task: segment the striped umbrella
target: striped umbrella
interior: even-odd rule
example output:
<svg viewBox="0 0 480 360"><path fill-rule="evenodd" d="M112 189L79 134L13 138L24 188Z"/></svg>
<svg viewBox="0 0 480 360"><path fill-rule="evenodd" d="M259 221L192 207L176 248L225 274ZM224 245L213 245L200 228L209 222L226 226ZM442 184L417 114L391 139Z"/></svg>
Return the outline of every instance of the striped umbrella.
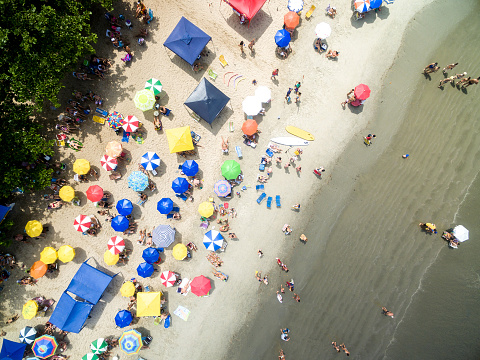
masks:
<svg viewBox="0 0 480 360"><path fill-rule="evenodd" d="M33 343L36 337L37 332L33 327L27 326L26 327L21 330L20 329L19 340L23 343L29 344Z"/></svg>
<svg viewBox="0 0 480 360"><path fill-rule="evenodd" d="M108 250L114 255L120 254L125 248L125 244L124 239L118 236L114 236L109 239L109 240L107 244Z"/></svg>
<svg viewBox="0 0 480 360"><path fill-rule="evenodd" d="M214 192L215 192L217 196L222 197L228 196L231 192L231 186L229 182L225 180L221 180L214 184Z"/></svg>
<svg viewBox="0 0 480 360"><path fill-rule="evenodd" d="M123 121L122 126L125 132L135 132L140 126L140 124L138 120L135 116L131 115L129 115Z"/></svg>
<svg viewBox="0 0 480 360"><path fill-rule="evenodd" d="M370 10L371 10L370 1L371 0L355 0L354 7L355 5L355 10L360 13L367 12Z"/></svg>
<svg viewBox="0 0 480 360"><path fill-rule="evenodd" d="M123 150L122 145L122 144L116 141L112 141L108 143L106 147L106 153L109 157L116 158L120 156Z"/></svg>
<svg viewBox="0 0 480 360"><path fill-rule="evenodd" d="M145 84L145 89L153 91L154 94L157 95L162 91L162 86L161 82L158 79L154 78L150 78Z"/></svg>
<svg viewBox="0 0 480 360"><path fill-rule="evenodd" d="M101 187L97 185L93 185L88 188L86 192L87 198L89 200L93 202L97 202L101 200L103 197L104 192L102 188Z"/></svg>
<svg viewBox="0 0 480 360"><path fill-rule="evenodd" d="M76 230L80 232L84 232L88 230L90 228L91 224L91 218L88 216L84 215L80 215L74 219L74 226Z"/></svg>
<svg viewBox="0 0 480 360"><path fill-rule="evenodd" d="M169 225L158 225L152 232L152 239L158 248L165 248L172 244L174 242L175 238L175 229L173 228Z"/></svg>
<svg viewBox="0 0 480 360"><path fill-rule="evenodd" d="M32 346L32 350L34 355L42 359L52 356L55 352L58 346L56 339L50 335L43 335L35 340Z"/></svg>
<svg viewBox="0 0 480 360"><path fill-rule="evenodd" d="M205 234L203 239L203 243L207 250L214 251L216 251L220 249L223 245L224 239L220 232L215 230L210 230Z"/></svg>
<svg viewBox="0 0 480 360"><path fill-rule="evenodd" d="M140 350L143 344L142 343L141 334L137 330L132 329L130 330L124 331L119 340L120 348L125 354L130 355L137 354Z"/></svg>
<svg viewBox="0 0 480 360"><path fill-rule="evenodd" d="M107 117L107 122L111 128L116 129L120 128L122 125L124 119L123 115L118 112L115 111Z"/></svg>
<svg viewBox="0 0 480 360"><path fill-rule="evenodd" d="M111 171L115 170L118 164L118 162L116 158L111 157L107 155L103 155L100 161L102 167L107 171Z"/></svg>
<svg viewBox="0 0 480 360"><path fill-rule="evenodd" d="M161 274L160 278L162 285L164 285L166 287L172 287L175 283L177 280L176 274L174 272L168 271L163 271Z"/></svg>
<svg viewBox="0 0 480 360"><path fill-rule="evenodd" d="M291 11L293 11L297 13L303 10L304 2L303 0L289 0L288 3L287 8Z"/></svg>
<svg viewBox="0 0 480 360"><path fill-rule="evenodd" d="M107 350L108 346L104 338L100 338L98 339L93 341L90 346L91 349L94 354L101 354Z"/></svg>
<svg viewBox="0 0 480 360"><path fill-rule="evenodd" d="M159 166L161 161L159 156L154 152L147 152L142 156L141 160L141 164L145 169L150 171L153 170Z"/></svg>
<svg viewBox="0 0 480 360"><path fill-rule="evenodd" d="M149 181L148 176L143 173L140 171L135 171L129 176L128 181L128 186L134 190L135 191L144 191L147 187L149 183Z"/></svg>
<svg viewBox="0 0 480 360"><path fill-rule="evenodd" d="M85 355L80 359L83 360L98 360L99 358L96 354L92 353L89 353Z"/></svg>
<svg viewBox="0 0 480 360"><path fill-rule="evenodd" d="M139 109L143 111L151 110L153 107L155 103L155 96L152 90L143 89L145 90L138 91L135 96L134 100L135 106Z"/></svg>

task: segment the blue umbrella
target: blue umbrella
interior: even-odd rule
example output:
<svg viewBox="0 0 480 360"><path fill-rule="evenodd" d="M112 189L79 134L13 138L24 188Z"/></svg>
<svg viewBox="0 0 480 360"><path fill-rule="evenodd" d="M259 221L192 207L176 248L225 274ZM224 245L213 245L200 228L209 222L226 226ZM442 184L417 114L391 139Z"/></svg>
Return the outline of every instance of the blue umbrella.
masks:
<svg viewBox="0 0 480 360"><path fill-rule="evenodd" d="M160 255L157 249L150 247L144 250L142 254L142 257L147 263L152 264L158 261Z"/></svg>
<svg viewBox="0 0 480 360"><path fill-rule="evenodd" d="M30 344L33 343L36 337L37 332L33 327L27 326L26 327L20 330L19 339L22 343Z"/></svg>
<svg viewBox="0 0 480 360"><path fill-rule="evenodd" d="M133 317L130 311L125 310L121 310L116 314L115 319L116 326L123 328L130 325L133 319Z"/></svg>
<svg viewBox="0 0 480 360"><path fill-rule="evenodd" d="M370 0L370 5L371 9L375 9L379 8L382 4L383 0Z"/></svg>
<svg viewBox="0 0 480 360"><path fill-rule="evenodd" d="M128 186L134 190L135 191L144 191L147 187L149 183L149 181L148 176L143 173L140 171L135 171L129 176L128 181Z"/></svg>
<svg viewBox="0 0 480 360"><path fill-rule="evenodd" d="M219 249L223 246L223 243L224 239L220 232L219 232L215 230L209 230L204 236L203 242L206 249L211 251L215 251Z"/></svg>
<svg viewBox="0 0 480 360"><path fill-rule="evenodd" d="M2 347L0 351L0 359L4 360L22 360L25 350L25 349L27 345L26 344L14 342L6 339L3 339L3 343Z"/></svg>
<svg viewBox="0 0 480 360"><path fill-rule="evenodd" d="M154 270L154 269L153 265L146 262L142 262L137 268L137 274L142 277L145 278L149 277L153 274Z"/></svg>
<svg viewBox="0 0 480 360"><path fill-rule="evenodd" d="M157 210L162 214L166 214L170 213L173 209L173 201L169 198L162 198L157 204Z"/></svg>
<svg viewBox="0 0 480 360"><path fill-rule="evenodd" d="M189 184L187 179L181 177L177 177L172 183L172 188L176 194L181 194L187 191L189 187Z"/></svg>
<svg viewBox="0 0 480 360"><path fill-rule="evenodd" d="M193 160L186 160L182 165L182 172L187 176L194 176L198 173L199 167L198 169L198 164Z"/></svg>
<svg viewBox="0 0 480 360"><path fill-rule="evenodd" d="M118 232L122 232L128 229L129 225L129 220L125 217L121 215L118 215L112 219L111 225L114 230Z"/></svg>
<svg viewBox="0 0 480 360"><path fill-rule="evenodd" d="M153 170L159 166L160 164L160 158L156 153L152 152L147 152L142 156L141 161L141 165L147 170Z"/></svg>
<svg viewBox="0 0 480 360"><path fill-rule="evenodd" d="M122 199L117 202L116 208L119 214L125 216L129 215L132 213L133 209L133 205L131 201L127 199Z"/></svg>
<svg viewBox="0 0 480 360"><path fill-rule="evenodd" d="M275 43L280 47L286 47L289 43L291 41L291 37L289 32L284 29L280 30L279 29L275 35Z"/></svg>

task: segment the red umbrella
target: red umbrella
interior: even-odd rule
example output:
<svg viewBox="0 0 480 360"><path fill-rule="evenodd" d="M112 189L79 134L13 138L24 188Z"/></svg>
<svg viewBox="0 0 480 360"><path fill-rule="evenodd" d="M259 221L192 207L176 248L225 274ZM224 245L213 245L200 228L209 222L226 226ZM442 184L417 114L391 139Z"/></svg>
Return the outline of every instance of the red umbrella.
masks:
<svg viewBox="0 0 480 360"><path fill-rule="evenodd" d="M250 136L255 134L257 132L258 126L257 122L256 121L252 119L248 119L248 120L244 122L242 126L242 130L244 133L245 134Z"/></svg>
<svg viewBox="0 0 480 360"><path fill-rule="evenodd" d="M86 192L87 198L88 199L93 202L97 202L100 201L103 197L103 190L100 186L96 185L92 185L94 186L90 186Z"/></svg>
<svg viewBox="0 0 480 360"><path fill-rule="evenodd" d="M209 291L210 291L211 287L210 279L206 278L205 276L201 275L202 276L195 277L191 283L190 285L191 289L191 292L198 296L203 296L208 295Z"/></svg>
<svg viewBox="0 0 480 360"><path fill-rule="evenodd" d="M299 19L300 19L298 14L292 11L289 11L284 17L284 23L286 27L287 28L294 29L299 23Z"/></svg>
<svg viewBox="0 0 480 360"><path fill-rule="evenodd" d="M108 241L107 246L109 251L114 255L120 254L125 248L125 244L124 239L118 236L114 236Z"/></svg>
<svg viewBox="0 0 480 360"><path fill-rule="evenodd" d="M357 99L362 101L367 99L370 95L370 90L368 86L364 84L361 84L354 88L354 94Z"/></svg>

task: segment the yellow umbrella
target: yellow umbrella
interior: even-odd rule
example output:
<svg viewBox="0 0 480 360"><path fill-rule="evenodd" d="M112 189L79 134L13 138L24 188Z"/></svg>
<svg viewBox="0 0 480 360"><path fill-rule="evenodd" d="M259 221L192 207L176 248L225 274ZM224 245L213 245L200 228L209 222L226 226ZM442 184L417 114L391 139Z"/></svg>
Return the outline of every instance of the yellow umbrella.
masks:
<svg viewBox="0 0 480 360"><path fill-rule="evenodd" d="M130 281L126 281L122 286L120 290L122 296L125 297L129 297L134 295L135 293L135 288L134 284Z"/></svg>
<svg viewBox="0 0 480 360"><path fill-rule="evenodd" d="M185 245L181 244L178 244L174 246L172 252L174 258L178 260L183 260L187 255L187 249Z"/></svg>
<svg viewBox="0 0 480 360"><path fill-rule="evenodd" d="M34 318L36 315L38 310L38 306L37 302L33 300L30 300L26 302L23 307L22 314L24 318L29 320Z"/></svg>
<svg viewBox="0 0 480 360"><path fill-rule="evenodd" d="M68 202L72 201L75 196L75 192L73 188L69 186L64 186L60 189L59 194L60 198L64 201Z"/></svg>
<svg viewBox="0 0 480 360"><path fill-rule="evenodd" d="M65 263L69 262L73 260L75 256L75 249L69 245L64 245L60 247L58 251L58 259L64 263Z"/></svg>
<svg viewBox="0 0 480 360"><path fill-rule="evenodd" d="M170 153L174 153L184 151L193 150L194 148L189 125L184 127L177 128L169 129L165 130L169 146Z"/></svg>
<svg viewBox="0 0 480 360"><path fill-rule="evenodd" d="M29 235L31 237L36 237L42 234L43 228L42 224L38 221L34 220L27 222L25 229L28 236Z"/></svg>
<svg viewBox="0 0 480 360"><path fill-rule="evenodd" d="M161 307L161 300L162 292L138 292L137 295L137 317L150 316L159 316Z"/></svg>
<svg viewBox="0 0 480 360"><path fill-rule="evenodd" d="M213 215L214 211L214 207L212 203L210 202L204 202L199 205L198 210L199 214L203 217L205 217L207 218Z"/></svg>
<svg viewBox="0 0 480 360"><path fill-rule="evenodd" d="M122 144L116 141L112 141L108 143L106 147L106 154L111 157L116 158L120 156L123 150L122 145Z"/></svg>
<svg viewBox="0 0 480 360"><path fill-rule="evenodd" d="M88 160L82 159L78 159L74 162L73 167L73 171L78 174L80 175L84 175L88 173L90 169L90 164Z"/></svg>
<svg viewBox="0 0 480 360"><path fill-rule="evenodd" d="M108 249L104 254L104 262L108 265L115 265L119 260L119 254L115 255L113 255Z"/></svg>
<svg viewBox="0 0 480 360"><path fill-rule="evenodd" d="M46 264L52 264L57 260L58 256L57 252L54 248L50 247L45 247L43 251L40 254L40 261L41 261Z"/></svg>

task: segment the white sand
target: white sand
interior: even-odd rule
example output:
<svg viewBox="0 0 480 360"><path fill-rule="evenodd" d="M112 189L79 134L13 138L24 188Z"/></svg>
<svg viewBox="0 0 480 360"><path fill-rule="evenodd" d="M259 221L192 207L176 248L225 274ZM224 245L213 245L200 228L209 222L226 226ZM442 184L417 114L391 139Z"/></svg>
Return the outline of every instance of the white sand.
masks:
<svg viewBox="0 0 480 360"><path fill-rule="evenodd" d="M158 269L175 271L190 279L202 274L213 279L213 291L208 298L199 298L192 294L184 297L160 285L159 274L140 282L168 294L168 308L171 313L181 304L192 311L187 323L173 315L171 328L167 330L147 318L141 319L135 328L148 329L154 338L151 348L140 354L148 360L160 355L165 359L189 359L222 358L221 353L234 338L235 331L245 324L261 293L267 292L275 296L275 283L267 287L257 284L254 277L255 270L266 272L275 265L275 258L297 243L304 222L308 220L306 205L315 199L309 197L323 184L328 184L329 174L346 143L355 137L360 142L364 134L375 130L367 127L379 98L381 80L394 59L405 29L413 15L432 0L405 2L398 1L378 14L368 14L366 20L352 21L350 4L335 4L339 15L333 20L323 14L327 3L319 4L309 22L303 17L294 37L293 52L285 61L275 57L274 33L281 28L287 2L274 0L266 3L248 27L238 25L238 19L227 4L200 2L192 8L190 2L148 3L156 17L149 28L151 32L146 47L140 48L131 41L136 60L129 66L124 66L118 53L114 52L114 69L107 79L86 84L68 79L68 94L74 87L84 91L90 86L106 98L104 109L137 116L149 132L142 146L132 141L124 147L132 153L133 163L122 171L124 178L114 185L102 168L100 181L75 185L75 190L83 194L90 184L98 184L114 195L114 199L127 198L137 203L137 194L127 187L127 178L146 151L156 151L163 161L158 175L153 178L159 189L142 208L136 207L134 214L141 227L150 230L157 224L171 224L177 228L176 243L194 241L199 249L190 261L177 262L171 255L171 248L166 250L165 261ZM82 236L71 226L77 214L91 214L97 211L83 195L82 208L68 206L53 212L38 212L45 204L37 194L21 200L14 213L23 219L16 224L19 232L28 220L35 218L51 225L51 232L46 239L11 251L29 267L37 259L43 246L69 244L77 248L77 260L61 266L56 279L42 278L36 287L20 287L14 283L15 276L22 277L16 271L2 293L4 297L3 318L21 310L23 302L40 294L58 300L82 260L92 257L102 266L107 240L116 233L106 224L96 238ZM188 125L202 137L197 160L203 173L204 188L194 192L195 203L178 201L182 216L180 221L167 220L156 211L156 202L163 197L175 197L170 187L173 179L180 175L178 167L185 159L169 153L165 134L153 131L153 111L143 113L134 107L133 96L151 76L162 80L167 95L161 102L173 110L173 117L163 119L165 129ZM213 184L221 178L220 165L224 159L236 159L234 145L241 145L244 158L240 161L248 190L229 202L239 215L231 221L233 231L238 235L239 241L230 241L226 252L220 254L225 263L220 269L231 277L226 284L211 276L212 266L206 261L197 206L213 194ZM206 71L195 74L187 63L163 48L162 44L182 15L189 19L214 38L207 46L211 53L204 61L206 70L210 67L218 73L215 85L232 99L211 128L206 122L195 123L182 104L204 74L210 82ZM135 276L144 247L137 246L135 236L126 237L133 251L128 266L107 267L111 272L120 272L105 295L102 303L96 306L82 333L68 335L71 346L66 353L78 358L88 352L90 342L99 337L121 334L122 330L115 329L114 316L118 310L126 308L129 299L121 297L119 291L122 280ZM260 193L255 192L258 164L271 137L289 135L283 129L288 124L310 131L317 139L309 145L298 163L304 169L301 175L274 166L273 178L264 186L268 196L281 195L282 208L266 209L265 200L259 207L255 200ZM241 126L245 118L241 105L243 98L254 93L253 79L271 88L273 100L265 117L256 116L262 134L256 150L242 144ZM60 150L60 156L71 167L75 158L86 158L97 168L107 142L119 138L108 128L88 120L82 127L80 138L86 146L82 151ZM331 61L313 50L314 26L323 20L332 26L332 34L328 39L329 48L340 51L339 61ZM339 106L348 91L360 83L368 84L373 91L363 108L355 110ZM49 319L40 317L30 321L21 319L5 328L7 338L15 340L21 327L44 323ZM302 81L300 105L284 103L285 92L297 82ZM101 21L97 27L100 34L98 55L111 57L111 47L103 34L106 23ZM234 89L232 80L228 88L223 79L225 72L243 74L247 78ZM256 37L255 56L245 47L245 57L240 57L238 45L241 39L247 42ZM230 139L231 153L226 157L220 152L221 135ZM322 165L327 169L321 181L312 174L312 168ZM293 226L294 233L286 238L280 230L286 221ZM274 68L280 68L278 82L271 82L270 75ZM292 212L290 206L299 201L303 205L301 213ZM224 70L217 59L223 53L229 64ZM235 133L228 132L228 121L234 121ZM259 259L255 253L261 247L265 258ZM306 234L314 242L314 234ZM284 163L290 156L283 154ZM74 178L70 170L66 177Z"/></svg>

